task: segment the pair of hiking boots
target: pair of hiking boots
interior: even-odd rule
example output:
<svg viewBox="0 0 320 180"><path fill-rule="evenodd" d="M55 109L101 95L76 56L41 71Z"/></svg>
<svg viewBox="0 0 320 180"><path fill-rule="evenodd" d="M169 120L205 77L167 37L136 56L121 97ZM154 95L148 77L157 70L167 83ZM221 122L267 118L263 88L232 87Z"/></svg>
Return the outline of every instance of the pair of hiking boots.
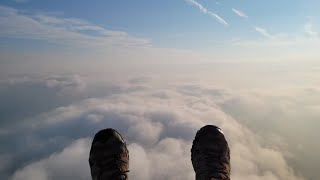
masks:
<svg viewBox="0 0 320 180"><path fill-rule="evenodd" d="M226 140L220 128L212 125L208 125L201 128L197 133L193 142L191 153L191 159L196 175L196 180L230 180L230 151ZM91 175L93 180L128 180L129 156L129 152L126 146L126 144L122 136L115 129L105 129L98 132L93 139L89 157L89 162L91 170Z"/></svg>

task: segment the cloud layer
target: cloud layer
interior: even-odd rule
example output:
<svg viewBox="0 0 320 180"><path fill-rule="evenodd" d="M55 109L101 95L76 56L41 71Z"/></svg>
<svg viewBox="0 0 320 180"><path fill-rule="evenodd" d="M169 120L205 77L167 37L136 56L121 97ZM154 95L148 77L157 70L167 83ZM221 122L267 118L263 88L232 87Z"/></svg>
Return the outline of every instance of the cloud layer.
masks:
<svg viewBox="0 0 320 180"><path fill-rule="evenodd" d="M229 91L224 89L204 87L199 85L176 85L169 88L154 88L150 81L138 81L139 85L144 84L144 88L111 95L104 98L91 98L56 108L51 111L35 116L26 123L16 126L13 131L8 132L1 138L11 137L17 139L12 147L20 148L24 147L24 151L20 152L16 150L9 151L10 146L6 147L6 153L2 153L2 159L10 159L3 167L2 172L14 180L25 179L68 179L72 178L83 179L90 179L89 168L87 160L91 141L95 132L106 127L112 127L120 131L126 139L130 153L130 178L143 180L152 179L191 179L195 179L190 159L190 150L195 133L201 127L207 124L215 124L221 127L225 133L231 147L232 179L290 179L294 180L303 178L299 177L288 164L282 151L273 146L266 145L260 136L256 134L224 111L222 104L228 104L228 100L233 98ZM127 86L136 86L131 80ZM17 164L12 165L13 161Z"/></svg>

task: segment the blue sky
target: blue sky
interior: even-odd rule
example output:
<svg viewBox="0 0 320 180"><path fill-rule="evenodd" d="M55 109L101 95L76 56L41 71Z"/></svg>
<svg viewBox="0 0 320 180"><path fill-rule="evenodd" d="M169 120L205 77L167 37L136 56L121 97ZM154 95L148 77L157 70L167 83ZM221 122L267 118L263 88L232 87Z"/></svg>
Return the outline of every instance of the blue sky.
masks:
<svg viewBox="0 0 320 180"><path fill-rule="evenodd" d="M134 2L127 0L117 1L113 0L103 1L78 1L74 0L66 1L58 1L49 0L45 1L37 0L1 0L0 5L7 6L18 10L23 14L44 14L60 18L74 18L81 19L110 30L124 31L134 36L151 39L153 44L158 47L197 49L201 49L220 44L215 42L223 41L227 42L235 39L254 40L263 38L266 34L256 29L255 26L271 35L282 34L295 37L305 35L305 26L307 22L312 24L312 31L317 32L319 29L319 12L317 8L320 4L318 1L308 1L308 3L296 0L294 1L235 1L223 1L205 0L193 1L189 0L161 1L153 1L143 0ZM197 3L208 11L216 14L226 21L229 25L226 26L201 10L196 4ZM245 14L246 17L241 17L234 12L236 11Z"/></svg>

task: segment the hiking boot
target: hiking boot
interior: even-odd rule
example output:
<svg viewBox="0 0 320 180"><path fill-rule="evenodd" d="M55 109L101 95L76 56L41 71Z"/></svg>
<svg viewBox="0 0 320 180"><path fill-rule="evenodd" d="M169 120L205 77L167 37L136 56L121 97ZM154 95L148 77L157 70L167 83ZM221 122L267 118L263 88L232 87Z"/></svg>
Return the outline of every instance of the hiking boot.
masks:
<svg viewBox="0 0 320 180"><path fill-rule="evenodd" d="M230 180L230 151L226 140L220 128L212 125L208 125L201 128L197 133L192 145L191 154L191 159L196 175L196 180Z"/></svg>
<svg viewBox="0 0 320 180"><path fill-rule="evenodd" d="M126 174L130 171L128 170L129 164L129 153L127 149L126 144L120 133L113 129L105 129L98 132L95 136L93 140L90 152L89 159L89 163L91 171L91 175L93 180L128 180L128 175Z"/></svg>

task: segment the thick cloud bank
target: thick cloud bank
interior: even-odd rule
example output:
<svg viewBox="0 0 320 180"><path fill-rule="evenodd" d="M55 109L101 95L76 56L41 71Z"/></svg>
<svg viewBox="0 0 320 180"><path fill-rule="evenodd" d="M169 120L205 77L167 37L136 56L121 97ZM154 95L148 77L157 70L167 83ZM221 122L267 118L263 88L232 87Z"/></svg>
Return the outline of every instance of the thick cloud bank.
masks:
<svg viewBox="0 0 320 180"><path fill-rule="evenodd" d="M103 128L110 127L114 128L121 132L126 139L130 153L130 179L149 180L149 179L160 180L164 179L178 180L195 179L190 158L190 152L192 141L197 130L207 124L214 124L220 126L224 132L231 148L232 179L247 180L279 180L286 179L295 180L304 179L289 166L285 158L284 152L275 146L268 145L263 138L259 136L224 111L222 104L232 100L228 91L221 89L202 89L198 87L187 86L179 87L175 86L164 89L155 88L146 84L144 87L123 93L111 95L103 98L90 98L65 106L59 107L49 112L40 114L28 122L15 127L15 131L3 134L2 139L12 137L17 139L13 145L8 145L6 153L2 153L0 157L2 167L1 171L13 180L28 179L37 180L62 179L90 179L88 156L92 138L97 131ZM9 151L10 147L16 147L20 150ZM57 84L56 81L48 84Z"/></svg>

